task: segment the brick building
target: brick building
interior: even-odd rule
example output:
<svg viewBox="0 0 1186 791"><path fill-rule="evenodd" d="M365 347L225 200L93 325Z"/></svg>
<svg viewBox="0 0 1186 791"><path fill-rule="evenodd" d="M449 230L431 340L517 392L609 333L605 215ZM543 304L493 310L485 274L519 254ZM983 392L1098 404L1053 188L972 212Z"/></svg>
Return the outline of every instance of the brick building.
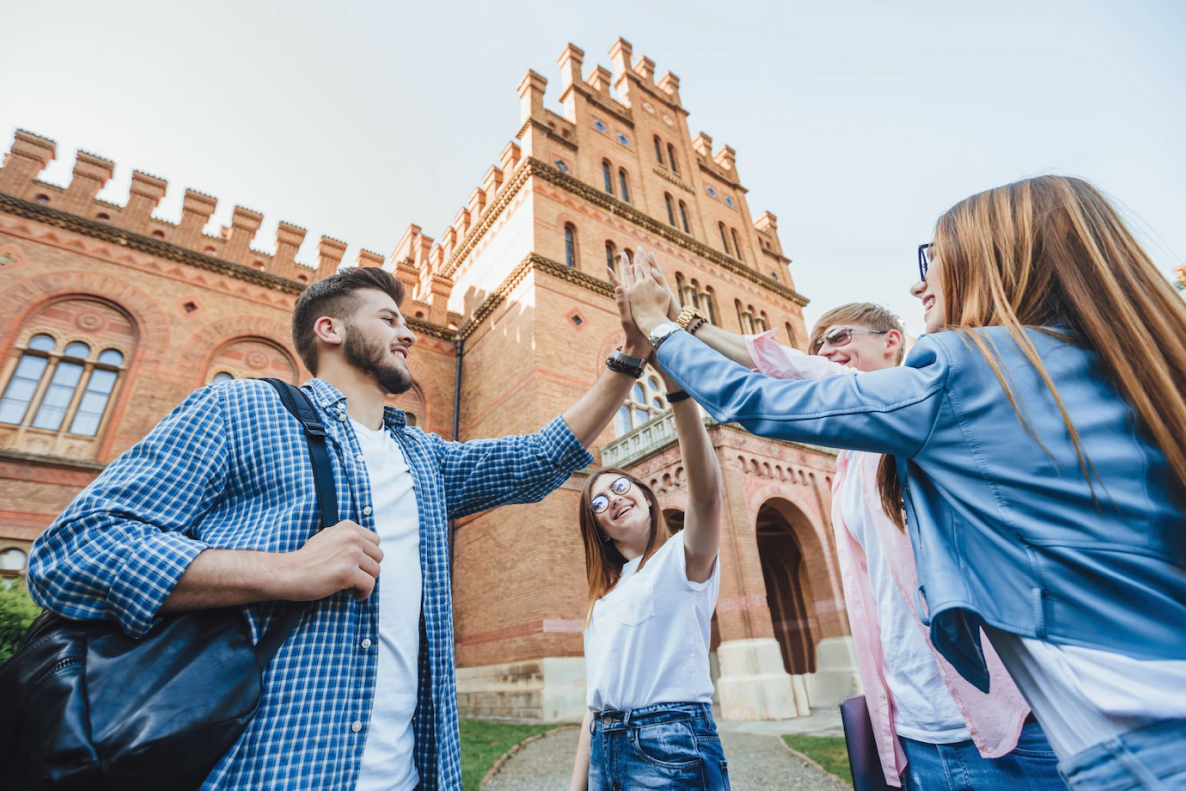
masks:
<svg viewBox="0 0 1186 791"><path fill-rule="evenodd" d="M387 267L409 288L404 311L420 339L409 362L416 388L393 400L423 429L464 439L533 431L580 396L601 372L606 355L623 339L604 266L639 245L657 251L685 301L699 304L719 326L743 333L775 328L779 340L802 346L808 337L773 213L752 218L732 148L690 134L674 73L655 81L655 65L620 38L610 50L614 70L599 66L583 76L583 51L569 44L559 58L561 115L543 107L547 79L530 70L520 83L521 127L446 230L435 241L411 224L388 257L360 250L355 265ZM187 189L179 223L152 216L168 185L163 179L136 171L124 207L95 198L114 171L112 162L79 150L70 184L63 189L36 179L57 152L52 140L18 130L0 175L0 568L19 575L29 545L81 488L195 388L238 377L278 376L298 383L308 376L291 347L288 316L300 289L341 267L347 244L322 236L315 268L294 260L306 231L280 222L272 254L252 247L263 215L236 205L230 224L214 236L204 232L218 199ZM721 595L714 623L714 672L723 715L731 719L789 718L847 697L857 683L829 521L833 453L819 448L762 439L706 418L726 479ZM587 602L576 512L580 487L594 466L537 505L501 508L455 523L454 582L459 695L463 713L560 719L579 716L585 695L581 632ZM687 499L670 413L657 377L646 376L598 443L598 463L624 466L654 486L669 517L679 524Z"/></svg>

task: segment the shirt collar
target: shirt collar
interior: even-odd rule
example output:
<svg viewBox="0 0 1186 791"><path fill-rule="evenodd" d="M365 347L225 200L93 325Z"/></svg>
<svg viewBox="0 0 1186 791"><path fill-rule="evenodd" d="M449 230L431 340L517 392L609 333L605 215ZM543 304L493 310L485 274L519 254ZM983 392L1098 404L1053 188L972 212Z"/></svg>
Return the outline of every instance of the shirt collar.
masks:
<svg viewBox="0 0 1186 791"><path fill-rule="evenodd" d="M315 403L322 408L336 415L346 414L346 397L335 387L324 380L317 378L310 378L301 387L311 391ZM390 406L384 406L384 425L390 429L401 429L405 427L407 422L405 413L397 408Z"/></svg>

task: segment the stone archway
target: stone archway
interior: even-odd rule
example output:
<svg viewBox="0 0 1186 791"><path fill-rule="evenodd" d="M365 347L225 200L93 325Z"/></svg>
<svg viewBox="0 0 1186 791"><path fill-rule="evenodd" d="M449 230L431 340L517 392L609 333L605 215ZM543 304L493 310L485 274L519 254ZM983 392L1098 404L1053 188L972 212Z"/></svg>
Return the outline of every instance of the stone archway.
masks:
<svg viewBox="0 0 1186 791"><path fill-rule="evenodd" d="M811 615L815 610L815 602L799 536L803 531L796 528L795 521L806 522L807 517L792 504L783 500L779 505L764 504L758 513L756 534L758 549L775 638L778 642L786 671L793 676L816 672L816 646L818 639Z"/></svg>

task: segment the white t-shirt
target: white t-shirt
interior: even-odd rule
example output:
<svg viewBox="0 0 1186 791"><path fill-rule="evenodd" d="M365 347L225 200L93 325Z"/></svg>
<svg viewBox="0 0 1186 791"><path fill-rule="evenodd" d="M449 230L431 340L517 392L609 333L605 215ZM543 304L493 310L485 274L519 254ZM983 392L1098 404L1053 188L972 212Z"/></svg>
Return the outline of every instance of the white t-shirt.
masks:
<svg viewBox="0 0 1186 791"><path fill-rule="evenodd" d="M1064 759L1113 737L1159 720L1186 719L1186 660L1142 660L1115 653L1085 647L1060 645L1007 632L986 626L985 630L993 646L1029 705L1058 757Z"/></svg>
<svg viewBox="0 0 1186 791"><path fill-rule="evenodd" d="M616 587L594 604L591 622L584 632L588 708L594 711L634 709L659 703L712 702L713 687L709 667L711 620L719 592L719 555L709 579L701 584L687 580L683 531L667 540L639 571L640 557L626 563Z"/></svg>
<svg viewBox="0 0 1186 791"><path fill-rule="evenodd" d="M882 671L893 699L894 724L897 735L931 744L949 744L970 739L970 733L941 675L935 655L927 643L910 606L889 570L875 525L864 495L863 466L852 451L846 451L849 457L848 470L839 492L841 513L846 526L864 550L871 587L875 600L884 658Z"/></svg>
<svg viewBox="0 0 1186 791"><path fill-rule="evenodd" d="M383 554L378 587L379 605L379 633L357 649L378 651L377 682L369 727L356 790L361 791L412 791L420 782L414 762L415 737L411 721L417 706L419 637L422 573L419 543L419 510L412 475L399 446L385 428L373 431L351 420L361 449L369 479L375 527ZM359 641L367 640L367 635L360 635Z"/></svg>

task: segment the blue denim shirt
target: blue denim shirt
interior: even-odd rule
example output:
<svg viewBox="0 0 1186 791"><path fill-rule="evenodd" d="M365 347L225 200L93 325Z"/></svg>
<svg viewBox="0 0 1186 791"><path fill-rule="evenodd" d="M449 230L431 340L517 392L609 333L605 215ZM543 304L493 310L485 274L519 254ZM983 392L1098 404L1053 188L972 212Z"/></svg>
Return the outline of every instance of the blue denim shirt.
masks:
<svg viewBox="0 0 1186 791"><path fill-rule="evenodd" d="M1186 494L1159 449L1139 430L1133 411L1108 381L1097 355L1039 330L1027 330L1078 431L1093 475L1089 485L1052 394L1003 327L981 330L995 346L1032 432L1024 426L982 355L961 331L926 335L915 345L902 368L801 382L771 379L733 363L682 331L671 337L657 352L660 366L719 421L736 422L758 435L896 456L919 577L918 605L936 648L972 683L987 693L989 681L979 640L982 621L1019 635L1150 659L1180 659L1186 655Z"/></svg>
<svg viewBox="0 0 1186 791"><path fill-rule="evenodd" d="M35 542L30 559L29 588L37 602L70 618L112 619L133 636L145 635L191 560L208 547L283 552L299 549L320 524L312 471L301 425L285 410L273 388L264 382L245 380L199 389L102 473ZM401 449L412 474L418 503L423 586L415 760L423 790L461 787L447 520L506 504L538 501L593 459L559 416L535 434L455 443L407 426L403 412L387 407L383 422ZM371 597L359 603L346 591L318 601L272 661L265 675L263 694L254 720L209 776L203 788L353 789L357 779L377 687L377 639L381 576ZM325 381L313 378L303 385L327 429L340 517L374 529L369 480L355 434L347 419L345 396ZM243 608L257 636L271 623L276 605L268 603Z"/></svg>

